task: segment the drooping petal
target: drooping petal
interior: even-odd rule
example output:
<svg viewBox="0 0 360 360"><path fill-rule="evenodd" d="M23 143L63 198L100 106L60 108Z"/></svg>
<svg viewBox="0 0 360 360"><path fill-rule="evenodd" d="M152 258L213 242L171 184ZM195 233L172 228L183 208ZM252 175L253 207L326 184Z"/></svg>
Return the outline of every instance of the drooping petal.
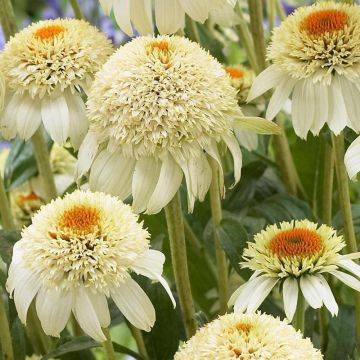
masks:
<svg viewBox="0 0 360 360"><path fill-rule="evenodd" d="M360 265L349 259L343 258L337 262L337 265L352 273L356 276L360 278Z"/></svg>
<svg viewBox="0 0 360 360"><path fill-rule="evenodd" d="M303 294L305 298L308 303L312 308L316 309L321 307L323 303L316 286L313 282L312 279L313 275L305 275L300 277L300 287Z"/></svg>
<svg viewBox="0 0 360 360"><path fill-rule="evenodd" d="M131 0L130 5L130 12L132 21L136 29L139 33L143 35L152 34L153 32L152 14L151 1L147 0Z"/></svg>
<svg viewBox="0 0 360 360"><path fill-rule="evenodd" d="M14 113L14 119L16 118L17 130L19 135L22 139L26 140L30 139L35 132L39 127L41 123L41 115L40 110L41 106L39 101L32 99L29 95L23 94L21 98L21 103L17 106L19 106L17 110L16 115Z"/></svg>
<svg viewBox="0 0 360 360"><path fill-rule="evenodd" d="M317 288L319 291L321 297L325 306L333 316L337 315L338 313L338 306L333 294L328 283L324 277L320 274L313 277L314 279L318 284Z"/></svg>
<svg viewBox="0 0 360 360"><path fill-rule="evenodd" d="M54 141L61 145L66 141L69 135L69 110L65 98L61 96L54 98L49 97L45 96L41 103L41 114L44 126L47 131L51 137Z"/></svg>
<svg viewBox="0 0 360 360"><path fill-rule="evenodd" d="M247 102L249 102L263 94L280 83L285 76L287 79L287 75L285 73L278 69L276 65L271 65L258 75L253 84L248 95Z"/></svg>
<svg viewBox="0 0 360 360"><path fill-rule="evenodd" d="M65 328L70 316L73 303L73 297L70 291L67 292L54 289L50 289L43 286L39 291L36 298L36 310L44 332L48 335L56 337L60 337L60 332Z"/></svg>
<svg viewBox="0 0 360 360"><path fill-rule="evenodd" d="M266 113L266 118L270 120L274 118L282 108L289 97L297 81L298 80L290 77L289 78L285 78L277 85L273 94L270 99Z"/></svg>
<svg viewBox="0 0 360 360"><path fill-rule="evenodd" d="M21 103L22 97L18 95L14 94L11 98L8 103L5 103L5 108L1 114L0 112L0 127L1 135L6 139L11 139L15 137L17 132L16 119L16 114L19 107Z"/></svg>
<svg viewBox="0 0 360 360"><path fill-rule="evenodd" d="M106 340L106 338L102 331L99 319L95 311L92 303L89 298L86 290L82 287L78 288L74 297L74 306L73 311L76 319L83 331L94 339L98 341L102 342Z"/></svg>
<svg viewBox="0 0 360 360"><path fill-rule="evenodd" d="M148 202L146 212L148 214L154 214L159 212L164 207L168 204L175 195L179 188L183 177L183 173L180 167L173 158L170 154L166 153L162 160L159 178L155 188Z"/></svg>
<svg viewBox="0 0 360 360"><path fill-rule="evenodd" d="M136 163L134 173L132 179L132 193L133 199L132 208L135 213L139 213L145 211L147 207L149 201L154 191L159 179L160 172L161 162L153 157L141 157Z"/></svg>
<svg viewBox="0 0 360 360"><path fill-rule="evenodd" d="M204 23L208 16L209 10L209 1L212 1L210 0L199 0L195 1L191 0L179 0L180 3L182 7L189 16L196 21L203 23Z"/></svg>
<svg viewBox="0 0 360 360"><path fill-rule="evenodd" d="M357 137L348 148L345 154L344 160L347 171L350 178L350 179L355 180L357 174L360 170L360 137Z"/></svg>
<svg viewBox="0 0 360 360"><path fill-rule="evenodd" d="M134 35L131 23L131 17L130 12L131 0L123 0L121 1L115 0L113 4L113 9L115 18L119 26L127 35L131 37Z"/></svg>
<svg viewBox="0 0 360 360"><path fill-rule="evenodd" d="M254 133L259 134L269 135L274 134L278 135L281 134L281 129L276 123L269 120L258 117L244 117L246 116L235 119L233 122L233 127L239 129L250 131Z"/></svg>
<svg viewBox="0 0 360 360"><path fill-rule="evenodd" d="M103 9L105 15L109 16L111 11L113 1L111 0L99 0L100 3Z"/></svg>
<svg viewBox="0 0 360 360"><path fill-rule="evenodd" d="M180 5L178 0L155 0L155 12L156 24L158 29L161 34L169 34L174 33L182 27L184 22L185 15L184 11Z"/></svg>
<svg viewBox="0 0 360 360"><path fill-rule="evenodd" d="M265 278L262 282L262 283L258 285L251 295L248 302L247 311L249 313L256 311L261 304L269 294L279 280L278 278Z"/></svg>
<svg viewBox="0 0 360 360"><path fill-rule="evenodd" d="M287 319L291 322L295 313L297 305L298 297L298 281L293 278L289 277L284 281L283 286L283 294L284 308Z"/></svg>
<svg viewBox="0 0 360 360"><path fill-rule="evenodd" d="M258 145L258 135L252 132L244 130L236 129L234 129L234 133L240 145L247 149L248 151L252 151L257 149Z"/></svg>
<svg viewBox="0 0 360 360"><path fill-rule="evenodd" d="M337 270L333 270L329 272L345 284L350 287L360 292L360 281L354 277L346 273Z"/></svg>
<svg viewBox="0 0 360 360"><path fill-rule="evenodd" d="M149 298L139 285L132 279L128 278L125 283L123 283L117 288L111 290L111 295L118 308L131 324L140 329L146 331L150 331L155 321L155 310Z"/></svg>
<svg viewBox="0 0 360 360"><path fill-rule="evenodd" d="M71 91L65 92L65 97L67 104L69 112L69 133L70 141L74 149L78 149L85 137L88 130L88 121L86 117L85 105L79 93L71 94Z"/></svg>
<svg viewBox="0 0 360 360"><path fill-rule="evenodd" d="M329 109L328 100L328 86L320 82L313 84L314 88L315 104L316 104L315 108L315 112L313 124L310 130L313 135L317 136L324 125L328 120L329 115L328 113Z"/></svg>
<svg viewBox="0 0 360 360"><path fill-rule="evenodd" d="M309 131L313 124L313 123L308 121L308 119L304 117L304 93L306 90L306 85L305 80L301 80L295 85L292 97L292 122L294 130L297 136L303 139L306 139L308 131Z"/></svg>
<svg viewBox="0 0 360 360"><path fill-rule="evenodd" d="M237 184L240 179L241 175L242 161L242 155L240 147L236 139L233 135L223 135L222 138L229 149L232 155L234 163L234 181L235 179L233 186Z"/></svg>
<svg viewBox="0 0 360 360"><path fill-rule="evenodd" d="M93 132L89 132L86 136L83 142L80 147L78 154L78 160L76 173L76 177L79 178L85 174L90 168L92 164L97 153L99 144L98 143L97 135Z"/></svg>
<svg viewBox="0 0 360 360"><path fill-rule="evenodd" d="M101 293L94 293L91 291L87 291L87 294L93 306L95 312L102 328L105 328L109 326L111 321L110 314L107 301L105 294Z"/></svg>

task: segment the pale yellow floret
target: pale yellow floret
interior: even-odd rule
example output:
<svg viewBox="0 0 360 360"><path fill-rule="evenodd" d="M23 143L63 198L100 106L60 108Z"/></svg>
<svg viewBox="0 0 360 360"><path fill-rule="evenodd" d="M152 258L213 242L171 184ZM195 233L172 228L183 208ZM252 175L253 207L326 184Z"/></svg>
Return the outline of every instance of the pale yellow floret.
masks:
<svg viewBox="0 0 360 360"><path fill-rule="evenodd" d="M203 327L181 348L175 356L175 360L221 360L233 359L256 360L320 360L323 358L319 350L315 349L309 339L304 339L301 333L296 330L286 322L268 315L258 313L254 314L237 314L235 313L222 316Z"/></svg>
<svg viewBox="0 0 360 360"><path fill-rule="evenodd" d="M76 191L61 199L57 199L42 207L32 220L32 225L22 231L22 249L24 266L38 274L46 286L63 290L81 286L89 287L107 293L111 287L118 286L130 276L129 269L144 252L149 249L149 233L142 228L142 224L137 222L138 216L132 213L130 206L124 204L114 197L100 193Z"/></svg>
<svg viewBox="0 0 360 360"><path fill-rule="evenodd" d="M109 143L110 150L121 146L124 152L136 157L158 155L164 150L181 148L183 152L197 155L203 146L210 143L212 139L219 141L223 135L231 134L232 119L241 114L236 99L236 91L230 84L223 68L212 56L200 48L199 45L182 37L160 36L156 38L148 37L140 37L123 46L115 53L98 73L91 89L87 106L90 123L90 132L96 133L100 143Z"/></svg>
<svg viewBox="0 0 360 360"><path fill-rule="evenodd" d="M313 5L299 8L283 22L280 27L275 29L272 37L272 41L268 49L268 59L293 78L301 79L316 75L315 81L324 80L330 84L331 76L334 72L344 76L349 80L353 81L359 78L360 74L360 7L331 1L324 1Z"/></svg>
<svg viewBox="0 0 360 360"><path fill-rule="evenodd" d="M247 247L244 251L244 256L245 261L240 264L244 267L249 268L255 271L258 270L267 276L284 278L288 276L293 276L298 277L303 274L310 274L326 272L337 269L336 262L341 259L340 251L345 245L342 236L337 236L336 231L332 228L326 225L319 225L308 220L297 220L292 222L283 222L278 225L272 225L263 230L254 237L254 242L249 242ZM294 230L307 231L309 242L304 243L304 239L288 236L282 239L285 243L282 248L278 246L274 247L274 238L293 232ZM278 249L286 249L281 251Z"/></svg>
<svg viewBox="0 0 360 360"><path fill-rule="evenodd" d="M100 68L112 51L112 46L106 36L88 23L82 20L70 19L44 20L33 24L15 35L5 46L0 66L0 70L6 75L7 86L14 92L21 94L28 92L32 98L36 96L42 97L46 94L55 96L67 88L74 91L80 87L87 88L91 82L95 73Z"/></svg>

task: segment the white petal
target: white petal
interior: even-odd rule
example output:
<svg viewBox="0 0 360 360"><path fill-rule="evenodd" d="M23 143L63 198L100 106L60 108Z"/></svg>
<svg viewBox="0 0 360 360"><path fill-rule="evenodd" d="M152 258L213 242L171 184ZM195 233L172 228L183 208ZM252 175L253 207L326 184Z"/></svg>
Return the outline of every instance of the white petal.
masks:
<svg viewBox="0 0 360 360"><path fill-rule="evenodd" d="M100 324L101 327L105 328L109 326L111 321L110 314L107 301L105 294L101 293L96 293L96 294L88 290L87 293L90 300L93 306L95 312L99 320Z"/></svg>
<svg viewBox="0 0 360 360"><path fill-rule="evenodd" d="M233 136L225 135L221 137L229 149L232 155L234 163L234 181L235 179L233 186L239 182L241 176L242 160L242 155L240 147L235 137Z"/></svg>
<svg viewBox="0 0 360 360"><path fill-rule="evenodd" d="M44 126L47 131L51 137L54 141L61 145L66 141L69 135L69 112L67 104L65 99L62 95L56 98L52 98L45 96L41 103L41 114Z"/></svg>
<svg viewBox="0 0 360 360"><path fill-rule="evenodd" d="M188 15L194 20L199 22L204 23L208 16L209 11L209 7L207 2L211 0L196 0L198 1L190 0L179 0L180 3L183 8Z"/></svg>
<svg viewBox="0 0 360 360"><path fill-rule="evenodd" d="M101 341L102 342L106 340L106 338L102 331L99 320L95 311L93 305L88 296L86 290L80 287L78 288L74 297L74 307L73 311L76 319L83 331L97 341Z"/></svg>
<svg viewBox="0 0 360 360"><path fill-rule="evenodd" d="M146 214L153 214L157 213L170 202L175 195L179 188L183 177L183 173L181 169L171 155L167 153L162 161L159 178L155 188L148 202L147 207Z"/></svg>
<svg viewBox="0 0 360 360"><path fill-rule="evenodd" d="M270 99L266 113L266 119L272 120L284 106L285 102L289 97L297 81L298 80L290 77L288 78L283 78L279 84L277 85L273 94Z"/></svg>
<svg viewBox="0 0 360 360"><path fill-rule="evenodd" d="M163 265L165 261L165 255L159 251L153 250L149 249L151 250L147 250L142 258L136 260L136 263L132 266L132 270L136 273L147 277L152 280L155 280L160 282L168 294L173 304L174 308L176 307L176 303L170 288L168 284L165 279L161 277L163 270Z"/></svg>
<svg viewBox="0 0 360 360"><path fill-rule="evenodd" d="M136 163L134 172L132 180L132 193L133 199L132 208L135 213L139 213L145 211L147 207L149 201L154 191L159 179L160 170L161 164L160 160L157 160L153 157L141 157Z"/></svg>
<svg viewBox="0 0 360 360"><path fill-rule="evenodd" d="M127 35L131 37L134 35L131 23L130 9L131 3L132 0L115 0L113 4L113 9L115 18L119 26Z"/></svg>
<svg viewBox="0 0 360 360"><path fill-rule="evenodd" d="M240 145L247 149L248 151L252 151L257 149L258 145L258 135L252 132L244 130L236 129L234 129L234 133Z"/></svg>
<svg viewBox="0 0 360 360"><path fill-rule="evenodd" d="M338 314L338 306L329 285L324 277L320 274L318 275L313 277L318 283L317 287L319 291L322 298L324 304L329 311L332 315L333 316Z"/></svg>
<svg viewBox="0 0 360 360"><path fill-rule="evenodd" d="M97 141L97 137L96 133L89 132L86 136L83 142L80 147L78 154L78 160L76 173L76 177L79 178L85 174L90 168L93 162L98 150L99 145Z"/></svg>
<svg viewBox="0 0 360 360"><path fill-rule="evenodd" d="M114 1L110 0L99 0L100 3L103 9L105 15L109 16L111 11L112 3ZM120 1L115 1L118 2Z"/></svg>
<svg viewBox="0 0 360 360"><path fill-rule="evenodd" d="M249 102L263 94L272 88L276 86L287 76L275 65L271 65L258 75L253 84L248 95L247 102Z"/></svg>
<svg viewBox="0 0 360 360"><path fill-rule="evenodd" d="M0 113L0 125L1 135L6 139L11 139L15 137L17 133L16 118L16 114L22 100L22 97L15 94L11 97L9 102L5 104L5 107L2 113Z"/></svg>
<svg viewBox="0 0 360 360"><path fill-rule="evenodd" d="M113 153L108 152L107 150L104 150L98 154L94 161L90 172L89 183L91 190L102 191L117 196L124 201L131 193L131 182L135 164L135 160L131 158L125 158L120 151Z"/></svg>
<svg viewBox="0 0 360 360"><path fill-rule="evenodd" d="M301 80L295 85L292 98L292 122L294 130L297 136L303 139L306 139L308 131L309 131L313 124L314 123L308 121L308 119L304 117L304 107L307 106L304 102L304 98L306 90L306 84L305 80Z"/></svg>
<svg viewBox="0 0 360 360"><path fill-rule="evenodd" d="M147 0L131 0L130 7L130 12L132 21L136 29L140 34L144 35L153 33L152 14L151 1Z"/></svg>
<svg viewBox="0 0 360 360"><path fill-rule="evenodd" d="M337 262L337 265L354 274L355 276L360 277L360 265L349 259L343 258Z"/></svg>
<svg viewBox="0 0 360 360"><path fill-rule="evenodd" d="M309 275L305 275L300 277L300 287L303 294L306 300L311 307L315 309L320 308L322 305L322 299L317 289L312 280L313 276Z"/></svg>
<svg viewBox="0 0 360 360"><path fill-rule="evenodd" d="M69 319L73 303L73 297L70 291L68 292L59 291L55 289L49 289L42 286L39 291L36 298L36 310L44 332L48 335L56 337L60 337L60 333L65 327Z"/></svg>
<svg viewBox="0 0 360 360"><path fill-rule="evenodd" d="M155 321L155 310L150 300L146 294L136 282L130 278L128 278L125 283L121 284L118 288L112 289L111 295L118 308L131 324L140 329L146 331L150 331Z"/></svg>
<svg viewBox="0 0 360 360"><path fill-rule="evenodd" d="M28 309L31 303L39 289L41 285L41 281L38 274L28 271L24 271L18 273L15 286L14 295L14 300L18 315L22 323L26 325L26 318Z"/></svg>
<svg viewBox="0 0 360 360"><path fill-rule="evenodd" d="M360 281L354 277L346 273L337 270L333 270L329 272L336 277L345 284L350 287L360 292Z"/></svg>
<svg viewBox="0 0 360 360"><path fill-rule="evenodd" d="M329 116L328 125L335 135L339 135L340 133L345 127L349 122L344 101L341 90L339 81L338 76L333 76L333 79L329 88Z"/></svg>
<svg viewBox="0 0 360 360"><path fill-rule="evenodd" d="M73 95L70 91L66 91L65 96L69 112L69 133L70 141L74 149L78 149L83 141L88 130L88 121L86 115L85 105L79 93L75 92Z"/></svg>
<svg viewBox="0 0 360 360"><path fill-rule="evenodd" d="M250 313L256 311L261 304L269 294L274 287L277 283L278 282L278 278L265 278L262 283L258 285L258 286L250 296L247 308L247 312Z"/></svg>
<svg viewBox="0 0 360 360"><path fill-rule="evenodd" d="M40 101L36 101L29 96L24 94L21 99L21 103L20 103L15 116L14 112L14 118L16 117L17 130L19 135L22 139L27 140L32 137L35 132L39 127L41 123Z"/></svg>
<svg viewBox="0 0 360 360"><path fill-rule="evenodd" d="M155 0L155 12L156 24L160 34L170 34L174 33L182 27L184 21L185 15L184 11L179 4L178 0Z"/></svg>
<svg viewBox="0 0 360 360"><path fill-rule="evenodd" d="M344 160L345 164L349 177L353 180L355 180L357 174L360 170L360 137L357 137L348 148L345 154Z"/></svg>
<svg viewBox="0 0 360 360"><path fill-rule="evenodd" d="M287 319L291 322L295 313L297 305L298 297L298 281L293 278L289 277L284 281L283 286L283 294L284 308Z"/></svg>
<svg viewBox="0 0 360 360"><path fill-rule="evenodd" d="M315 111L313 124L310 130L313 134L313 135L317 136L324 125L328 120L329 115L328 113L329 109L328 100L328 86L320 82L313 84L314 88L314 94L315 98L314 101L316 105L315 107Z"/></svg>
<svg viewBox="0 0 360 360"><path fill-rule="evenodd" d="M219 175L219 186L220 194L223 198L225 190L224 185L224 176L221 159L220 155L217 148L217 143L213 140L210 144L205 146L204 149L208 155L209 155L218 163Z"/></svg>
<svg viewBox="0 0 360 360"><path fill-rule="evenodd" d="M218 7L210 12L210 17L213 22L220 25L221 26L227 27L231 27L236 24L240 22L239 18L236 13L235 14L234 8L231 4L227 3L225 3L221 5L223 6Z"/></svg>

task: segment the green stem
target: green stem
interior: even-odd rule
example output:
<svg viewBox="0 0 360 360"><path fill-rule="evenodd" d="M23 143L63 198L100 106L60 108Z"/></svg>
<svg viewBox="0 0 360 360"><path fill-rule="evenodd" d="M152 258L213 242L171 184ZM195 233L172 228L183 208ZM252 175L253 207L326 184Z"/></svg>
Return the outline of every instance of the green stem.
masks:
<svg viewBox="0 0 360 360"><path fill-rule="evenodd" d="M279 16L280 20L282 21L286 19L286 15L285 11L281 2L281 0L275 0L276 4L276 11Z"/></svg>
<svg viewBox="0 0 360 360"><path fill-rule="evenodd" d="M84 17L82 13L81 9L77 1L78 0L69 0L70 3L73 9L74 13L76 19L84 19Z"/></svg>
<svg viewBox="0 0 360 360"><path fill-rule="evenodd" d="M344 234L347 247L347 252L350 253L357 252L357 244L353 222L348 181L348 178L344 162L344 136L342 132L340 135L336 136L332 133L332 140L335 156L335 165L337 181L337 186L339 197L339 205L344 227ZM355 297L356 329L357 339L358 343L360 343L360 294L356 292Z"/></svg>
<svg viewBox="0 0 360 360"><path fill-rule="evenodd" d="M5 304L5 300L3 296L3 292L1 288L0 289L0 298L1 296L0 303L0 338L1 348L3 356L4 359L9 360L13 360L14 358L12 342L10 329Z"/></svg>
<svg viewBox="0 0 360 360"><path fill-rule="evenodd" d="M106 337L106 342L105 340L102 344L108 360L114 360L116 359L114 350L112 342L110 333L108 328L102 328L103 331Z"/></svg>
<svg viewBox="0 0 360 360"><path fill-rule="evenodd" d="M273 29L275 25L276 6L276 0L267 0L267 6L268 12L267 10L269 25L269 31L271 32Z"/></svg>
<svg viewBox="0 0 360 360"><path fill-rule="evenodd" d="M179 299L184 321L186 333L188 338L195 334L196 331L195 308L192 297L188 269L186 248L183 217L181 207L180 195L179 191L165 208L165 212L168 230L173 270Z"/></svg>
<svg viewBox="0 0 360 360"><path fill-rule="evenodd" d="M6 40L7 40L17 32L17 28L14 11L12 5L11 0L0 0L0 20L4 33Z"/></svg>
<svg viewBox="0 0 360 360"><path fill-rule="evenodd" d="M263 24L263 11L262 0L248 0L249 13L250 17L250 26L253 39L255 53L257 58L260 72L266 68L265 43Z"/></svg>
<svg viewBox="0 0 360 360"><path fill-rule="evenodd" d="M148 353L146 347L144 340L143 334L142 333L139 329L132 325L130 325L130 329L133 336L137 345L139 353L142 357L144 360L149 359Z"/></svg>
<svg viewBox="0 0 360 360"><path fill-rule="evenodd" d="M43 131L41 126L31 138L34 150L34 154L36 159L39 172L41 178L43 183L43 188L46 195L46 200L49 201L57 197L57 193L54 178L49 160L49 153L44 136Z"/></svg>
<svg viewBox="0 0 360 360"><path fill-rule="evenodd" d="M330 226L332 225L332 202L333 190L334 168L335 165L334 160L335 160L333 148L330 144L326 144L325 152L324 165L324 178L323 185L322 208L322 221L326 224Z"/></svg>
<svg viewBox="0 0 360 360"><path fill-rule="evenodd" d="M189 17L188 20L188 25L189 23L188 30L190 35L191 41L192 39L195 43L196 42L201 45L201 41L197 25L195 21Z"/></svg>
<svg viewBox="0 0 360 360"><path fill-rule="evenodd" d="M324 354L326 351L328 343L329 338L328 337L328 325L327 314L327 310L325 307L321 307L318 311L319 317L319 324L321 339L321 352Z"/></svg>
<svg viewBox="0 0 360 360"><path fill-rule="evenodd" d="M212 220L214 228L214 238L217 267L218 277L217 275L218 283L218 289L220 305L220 314L226 313L228 309L227 305L228 297L228 266L226 256L221 246L219 234L219 228L221 223L222 217L221 199L219 189L219 171L217 162L211 158L209 160L212 170L212 180L210 188L210 201L212 217Z"/></svg>
<svg viewBox="0 0 360 360"><path fill-rule="evenodd" d="M239 19L239 23L236 28L240 41L244 48L247 54L251 67L255 73L259 73L259 67L254 48L254 43L249 29L241 9L240 3L238 1L235 9Z"/></svg>
<svg viewBox="0 0 360 360"><path fill-rule="evenodd" d="M1 175L0 173L0 207L1 221L4 229L14 229L16 228L11 211L11 208L9 202L4 185L3 179Z"/></svg>
<svg viewBox="0 0 360 360"><path fill-rule="evenodd" d="M303 296L299 291L298 301L296 310L293 321L293 325L296 330L300 330L304 335L305 315L305 301Z"/></svg>

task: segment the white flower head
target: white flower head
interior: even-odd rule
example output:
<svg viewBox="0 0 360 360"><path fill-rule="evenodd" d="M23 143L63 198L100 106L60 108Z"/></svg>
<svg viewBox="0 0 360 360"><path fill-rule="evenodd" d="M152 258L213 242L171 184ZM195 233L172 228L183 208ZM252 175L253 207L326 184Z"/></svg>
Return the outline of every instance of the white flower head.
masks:
<svg viewBox="0 0 360 360"><path fill-rule="evenodd" d="M271 120L281 109L288 98L292 93L292 121L295 132L300 138L306 138L309 131L316 136L326 123L333 133L337 135L347 126L356 131L360 131L360 123L356 115L360 112L360 104L358 100L360 95L360 6L328 1L323 1L313 5L299 8L274 30L271 43L268 49L268 58L273 64L258 76L250 92L248 100L252 100L272 88L275 90L270 100L267 110L266 117Z"/></svg>
<svg viewBox="0 0 360 360"><path fill-rule="evenodd" d="M121 29L130 36L134 36L133 29L133 25L139 33L143 35L152 34L154 30L154 20L158 31L162 34L172 34L185 27L185 13L194 20L203 23L210 15L216 23L225 26L230 26L238 21L234 9L236 1L232 0L99 0L106 15L110 15L111 10L113 9L116 21ZM154 9L155 18L153 20L153 7Z"/></svg>
<svg viewBox="0 0 360 360"><path fill-rule="evenodd" d="M290 360L294 359L301 360L321 360L323 358L319 350L315 349L313 345L309 339L304 339L299 331L297 331L285 321L282 321L269 315L259 313L249 314L242 314L234 313L222 316L201 328L175 355L174 360L228 360L235 359L258 360Z"/></svg>
<svg viewBox="0 0 360 360"><path fill-rule="evenodd" d="M291 321L296 309L298 297L300 291L309 305L316 309L324 305L334 317L338 312L338 306L324 275L328 273L334 276L347 285L360 292L360 266L350 259L357 258L359 254L342 255L338 252L345 246L342 236L337 236L336 231L327 225L319 225L308 220L297 220L290 222L283 222L278 225L269 226L254 237L254 242L249 242L243 256L245 260L240 266L254 270L253 276L232 295L229 304L234 306L235 312L255 312L277 283L282 284L284 307L287 318Z"/></svg>
<svg viewBox="0 0 360 360"><path fill-rule="evenodd" d="M196 198L203 200L211 184L211 170L207 156L214 158L221 166L217 143L223 140L234 157L234 172L235 182L239 181L241 170L241 152L232 130L234 119L242 116L236 97L236 91L231 85L222 66L196 43L182 37L160 36L156 38L148 37L140 37L125 45L115 53L98 73L89 94L87 105L90 129L79 151L78 176L83 175L91 166L89 182L91 189L102 191L116 195L123 199L132 194L134 212L158 213L173 197L180 186L184 173L188 192L188 207L191 212ZM221 172L220 179L220 191L223 192L223 176Z"/></svg>
<svg viewBox="0 0 360 360"><path fill-rule="evenodd" d="M88 122L85 113L85 106L81 97L81 91L87 89L93 80L94 74L104 63L113 50L109 40L94 27L82 20L70 19L57 19L37 22L22 30L9 40L2 54L0 64L0 72L4 73L7 90L7 94L4 109L0 116L0 130L3 136L11 139L17 135L26 140L30 138L42 123L55 142L62 144L69 138L74 148L78 148L88 128Z"/></svg>
<svg viewBox="0 0 360 360"><path fill-rule="evenodd" d="M165 280L161 277L163 265L165 259L163 253L149 249L149 234L138 221L138 216L132 212L130 206L124 204L116 198L102 193L94 193L77 190L61 199L59 198L44 206L34 216L31 225L23 230L22 239L15 244L7 282L7 289L14 299L20 320L25 324L28 309L31 302L36 298L36 310L45 333L52 336L59 336L67 323L72 311L83 331L96 340L104 341L105 337L100 327L108 327L111 321L106 297L111 297L124 316L135 326L149 332L155 321L155 313L153 305L143 290L131 277L131 271L156 281L160 281L174 302L171 292Z"/></svg>

